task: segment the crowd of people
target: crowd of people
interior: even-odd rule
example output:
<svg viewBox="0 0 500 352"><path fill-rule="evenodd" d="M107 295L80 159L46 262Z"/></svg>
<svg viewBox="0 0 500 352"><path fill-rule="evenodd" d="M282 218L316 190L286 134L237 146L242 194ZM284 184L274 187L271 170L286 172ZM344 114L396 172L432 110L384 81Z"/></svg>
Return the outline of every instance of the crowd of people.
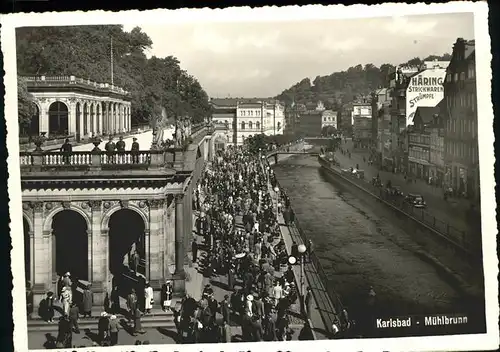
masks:
<svg viewBox="0 0 500 352"><path fill-rule="evenodd" d="M198 234L202 236L207 255L203 258L197 258L197 244L193 243L193 260L199 262L205 276L210 277L217 275L227 277L227 288L231 295L226 295L220 303L214 298L212 286L205 287L202 298L198 302L192 297L186 296L176 317L177 327L184 343L211 342L228 342L232 341L230 325L237 324L241 326L242 334L241 341L279 341L290 340L294 332L290 328L290 307L299 303L299 297L292 268L288 263L288 256L284 242L281 238L275 210L280 205L284 209L279 196L273 199L268 188L275 183L274 176L271 169L262 164L260 159L239 147L231 147L219 154L210 167L206 169L195 192L194 207L200 214L196 226ZM222 319L216 319L218 311L222 314Z"/></svg>

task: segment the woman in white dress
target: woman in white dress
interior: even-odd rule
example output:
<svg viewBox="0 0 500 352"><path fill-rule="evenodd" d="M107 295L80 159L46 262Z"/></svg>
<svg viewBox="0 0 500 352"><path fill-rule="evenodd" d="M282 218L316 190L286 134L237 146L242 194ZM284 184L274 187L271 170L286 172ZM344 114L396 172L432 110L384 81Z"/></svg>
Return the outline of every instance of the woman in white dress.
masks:
<svg viewBox="0 0 500 352"><path fill-rule="evenodd" d="M145 300L145 313L148 314L149 314L153 306L154 301L154 297L153 290L149 283L146 283L145 292L145 296L144 294Z"/></svg>
<svg viewBox="0 0 500 352"><path fill-rule="evenodd" d="M71 297L70 296L70 290L66 287L65 286L62 290L61 297L61 301L64 314L65 315L69 315L70 301Z"/></svg>

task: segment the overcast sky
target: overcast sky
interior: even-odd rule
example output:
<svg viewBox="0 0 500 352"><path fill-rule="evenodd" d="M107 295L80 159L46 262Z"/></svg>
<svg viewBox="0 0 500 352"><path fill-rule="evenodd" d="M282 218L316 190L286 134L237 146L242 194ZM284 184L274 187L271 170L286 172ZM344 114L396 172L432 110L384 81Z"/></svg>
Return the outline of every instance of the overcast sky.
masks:
<svg viewBox="0 0 500 352"><path fill-rule="evenodd" d="M424 57L433 54L439 55L452 50L452 45L457 38L474 39L473 15L467 13L346 20L321 20L296 22L216 23L178 24L155 26L141 25L142 30L149 35L154 45L148 54L162 57L173 55L179 59L183 68L196 77L211 97L263 97L274 96L304 78L330 74L360 64L372 63L378 66L383 63L398 64L416 56ZM125 26L125 30L131 30L131 26Z"/></svg>

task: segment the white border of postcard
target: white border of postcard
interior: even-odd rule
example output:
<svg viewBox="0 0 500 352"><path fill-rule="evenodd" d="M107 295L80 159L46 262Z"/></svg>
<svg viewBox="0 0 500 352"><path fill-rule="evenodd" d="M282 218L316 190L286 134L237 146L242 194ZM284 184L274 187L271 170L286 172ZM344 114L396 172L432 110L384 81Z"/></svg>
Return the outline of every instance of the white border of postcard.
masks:
<svg viewBox="0 0 500 352"><path fill-rule="evenodd" d="M7 119L7 133L10 208L14 210L10 215L11 219L13 290L14 343L16 351L28 351L24 284L23 255L22 224L22 213L16 210L22 207L20 178L17 112L17 80L15 28L26 26L86 25L99 24L129 24L133 25L192 22L277 21L379 17L442 13L473 12L475 17L474 24L475 32L478 95L480 174L486 309L487 334L401 338L251 343L188 345L156 345L144 346L91 347L88 351L171 351L271 351L280 350L295 351L306 348L314 348L319 350L356 351L417 351L460 350L465 351L495 349L499 346L498 308L498 261L496 251L496 237L497 233L494 168L494 153L493 112L491 100L491 65L490 40L488 30L488 8L486 2L455 2L444 4L399 4L336 6L270 7L252 9L248 7L217 10L207 9L154 10L142 12L137 11L109 12L100 11L63 13L21 14L2 15L1 43L5 61L5 115Z"/></svg>

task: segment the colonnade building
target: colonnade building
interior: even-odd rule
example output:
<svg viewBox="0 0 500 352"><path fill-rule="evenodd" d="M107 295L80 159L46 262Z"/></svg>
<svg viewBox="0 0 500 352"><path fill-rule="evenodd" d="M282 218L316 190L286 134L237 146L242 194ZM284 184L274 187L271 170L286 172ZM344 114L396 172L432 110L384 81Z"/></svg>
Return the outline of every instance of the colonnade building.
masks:
<svg viewBox="0 0 500 352"><path fill-rule="evenodd" d="M129 132L131 128L131 102L130 93L119 87L108 83L99 83L73 76L26 76L22 77L27 83L28 92L32 95L35 106L35 112L28 129L25 133L31 135L37 135L44 132L47 137L73 137L77 140L86 139L94 135L117 134Z"/></svg>

